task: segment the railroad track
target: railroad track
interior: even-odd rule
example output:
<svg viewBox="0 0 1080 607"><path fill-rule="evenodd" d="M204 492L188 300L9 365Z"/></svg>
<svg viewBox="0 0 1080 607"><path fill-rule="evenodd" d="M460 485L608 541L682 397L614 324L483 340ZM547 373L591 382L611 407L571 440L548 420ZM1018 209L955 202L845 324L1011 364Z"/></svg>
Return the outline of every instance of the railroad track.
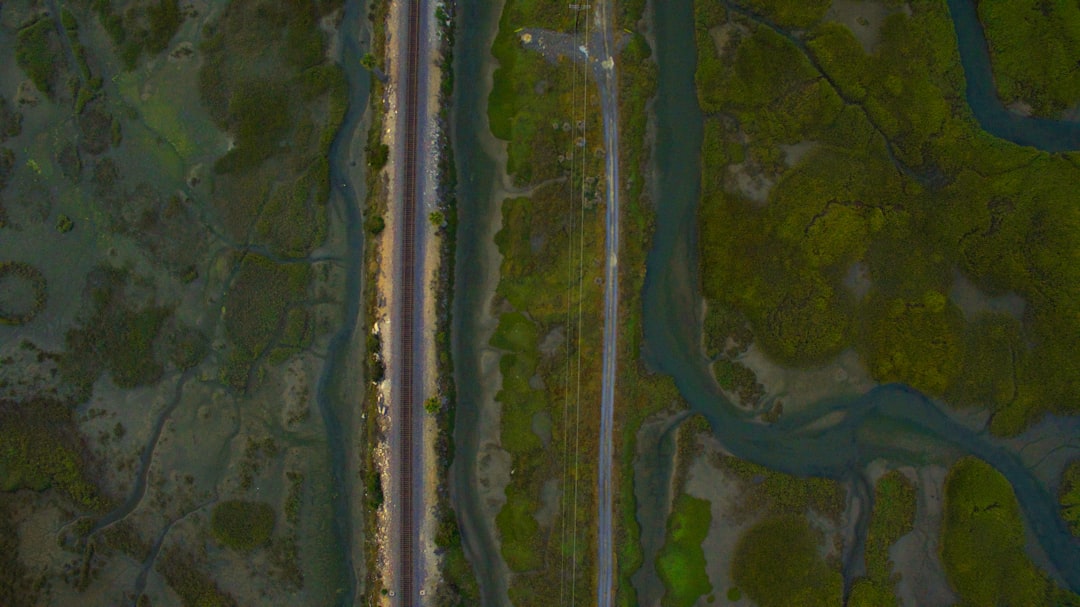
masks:
<svg viewBox="0 0 1080 607"><path fill-rule="evenodd" d="M416 228L417 208L422 202L418 193L422 186L417 175L418 115L420 101L418 92L419 74L421 0L408 1L408 39L406 64L403 205L401 240L400 274L398 286L401 290L400 329L397 333L400 341L401 369L399 408L400 454L398 475L400 531L399 544L398 589L400 594L399 605L410 607L419 603L416 564L416 522L417 514L414 500L415 476L414 413L417 406L414 378L416 354L415 350L416 244Z"/></svg>

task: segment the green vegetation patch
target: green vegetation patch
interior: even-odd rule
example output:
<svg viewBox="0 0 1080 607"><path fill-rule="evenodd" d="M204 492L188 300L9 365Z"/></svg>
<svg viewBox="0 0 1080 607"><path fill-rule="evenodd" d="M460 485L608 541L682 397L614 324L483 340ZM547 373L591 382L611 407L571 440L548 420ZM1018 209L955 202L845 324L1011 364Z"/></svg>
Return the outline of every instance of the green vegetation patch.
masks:
<svg viewBox="0 0 1080 607"><path fill-rule="evenodd" d="M52 19L46 15L19 29L15 57L18 64L39 90L51 99L56 93L58 71L66 65Z"/></svg>
<svg viewBox="0 0 1080 607"><path fill-rule="evenodd" d="M67 349L61 360L61 369L66 379L83 390L87 397L93 383L103 371L108 371L113 382L121 388L130 388L157 383L163 374L164 367L157 357L156 343L161 329L173 311L169 308L155 305L152 301L135 300L141 285L132 284L137 281L125 270L100 266L87 277L87 289L91 310L80 326L68 330L65 339Z"/></svg>
<svg viewBox="0 0 1080 607"><path fill-rule="evenodd" d="M749 514L765 511L771 514L784 514L801 515L811 509L838 522L845 506L845 493L843 487L835 480L820 478L802 478L776 471L754 463L729 456L718 455L715 460L721 470L736 477L743 485L743 497L740 511Z"/></svg>
<svg viewBox="0 0 1080 607"><path fill-rule="evenodd" d="M39 491L54 487L85 510L101 510L106 504L88 475L85 447L74 423L71 410L67 405L51 400L37 398L20 402L0 399L0 464L0 491L27 489Z"/></svg>
<svg viewBox="0 0 1080 607"><path fill-rule="evenodd" d="M917 493L915 485L903 474L898 471L891 471L882 476L875 485L874 505L865 542L865 558L868 577L857 580L853 585L848 605L862 607L884 607L898 604L893 589L899 576L891 574L892 565L888 552L890 548L899 539L913 530L916 511Z"/></svg>
<svg viewBox="0 0 1080 607"><path fill-rule="evenodd" d="M705 569L706 561L701 545L708 533L712 518L710 502L682 493L675 501L667 525L667 537L664 545L657 556L656 569L665 587L665 593L662 604L666 607L690 607L696 604L700 597L711 592L713 588Z"/></svg>
<svg viewBox="0 0 1080 607"><path fill-rule="evenodd" d="M1056 587L1052 580L1034 565L1025 550L1024 530L1018 502L1008 481L990 465L976 458L968 457L956 462L947 478L945 488L944 515L941 531L940 555L950 584L964 603L972 605L1047 605L1064 604L1068 601L1080 601L1079 597Z"/></svg>
<svg viewBox="0 0 1080 607"><path fill-rule="evenodd" d="M162 575L168 585L179 596L184 607L237 607L238 603L232 596L223 591L206 571L206 564L198 561L194 555L174 546L164 550L155 565L155 569Z"/></svg>
<svg viewBox="0 0 1080 607"><path fill-rule="evenodd" d="M11 105L6 97L0 96L0 144L8 139L20 135L22 130L22 121L23 117L22 113L12 109Z"/></svg>
<svg viewBox="0 0 1080 607"><path fill-rule="evenodd" d="M330 195L328 149L344 118L348 103L346 80L340 66L326 59L328 41L318 22L341 4L339 0L323 0L318 2L254 0L230 3L216 20L206 27L200 47L203 58L198 77L202 102L218 127L229 133L233 146L215 162L214 202L229 232L239 240L257 239L267 243L274 253L287 257L304 257L325 240L327 218L325 205Z"/></svg>
<svg viewBox="0 0 1080 607"><path fill-rule="evenodd" d="M0 324L13 325L22 325L30 321L45 308L47 300L47 282L42 273L36 268L28 264L19 262L0 262Z"/></svg>
<svg viewBox="0 0 1080 607"><path fill-rule="evenodd" d="M978 10L990 51L992 68L999 95L1006 103L1023 102L1029 104L1036 115L1052 116L1080 101L1080 73L1075 62L1080 55L1080 5L1074 2L1039 0L978 0Z"/></svg>
<svg viewBox="0 0 1080 607"><path fill-rule="evenodd" d="M966 104L955 36L945 2L917 2L884 18L873 53L866 54L852 33L840 24L782 17L783 11L809 10L810 4L791 0L732 4L727 11L705 1L696 2L697 84L700 103L705 112L700 220L703 293L709 302L705 342L711 353L723 352L738 328L729 318L744 318L758 347L778 362L798 366L817 365L854 346L877 381L906 383L930 395L993 411L991 430L998 435L1016 434L1048 411L1067 414L1080 410L1080 338L1080 266L1066 261L1080 250L1080 213L1072 194L1080 169L1069 156L1044 154L993 138L977 127ZM998 314L964 315L949 296L957 271L990 297L1013 292L1026 302L1023 319ZM852 288L852 269L865 268L864 290ZM789 161L790 145L810 146L797 162ZM765 185L755 195L740 184L748 177ZM735 383L734 368L717 368L720 380Z"/></svg>
<svg viewBox="0 0 1080 607"><path fill-rule="evenodd" d="M4 497L0 495L0 604L12 607L31 607L38 604L38 590L31 579L25 566L19 557L20 544L18 530L12 518L11 508Z"/></svg>
<svg viewBox="0 0 1080 607"><path fill-rule="evenodd" d="M275 336L284 328L290 306L298 303L305 298L310 277L310 268L305 264L280 264L260 255L248 254L240 263L235 277L225 299L224 312L226 333L245 358L253 358L259 356Z"/></svg>
<svg viewBox="0 0 1080 607"><path fill-rule="evenodd" d="M94 0L92 6L102 25L109 35L126 70L131 70L135 68L140 57L145 55L153 57L166 49L178 30L185 16L181 11L178 0L143 0L127 3L121 11L114 7L112 0Z"/></svg>
<svg viewBox="0 0 1080 607"><path fill-rule="evenodd" d="M580 65L574 66L568 56L553 63L535 51L525 49L519 37L521 27L535 27L570 33L574 32L575 17L565 4L548 0L509 0L504 6L492 51L499 64L493 76L493 87L488 100L488 115L492 133L498 138L508 141L507 172L518 186L554 178L568 166L565 156L569 154L572 142L583 134L573 120L581 120L581 107L589 107L588 132L600 134L600 115L597 90L593 84L586 84L585 69Z"/></svg>
<svg viewBox="0 0 1080 607"><path fill-rule="evenodd" d="M212 516L212 532L215 539L222 545L237 551L249 551L264 544L269 540L274 528L276 512L269 503L238 500L230 500L216 504Z"/></svg>
<svg viewBox="0 0 1080 607"><path fill-rule="evenodd" d="M538 549L539 525L535 517L535 512L539 505L534 496L527 495L522 488L511 484L507 489L507 503L496 516L496 524L499 530L502 555L511 571L522 572L537 569L542 565L542 555Z"/></svg>
<svg viewBox="0 0 1080 607"><path fill-rule="evenodd" d="M843 580L840 572L828 566L819 554L822 539L819 533L810 527L805 517L786 515L763 520L747 531L737 544L732 563L732 580L747 596L761 607L818 606L826 607L843 604Z"/></svg>
<svg viewBox="0 0 1080 607"><path fill-rule="evenodd" d="M1080 536L1080 461L1073 461L1063 472L1059 493L1062 515L1068 524L1073 535Z"/></svg>

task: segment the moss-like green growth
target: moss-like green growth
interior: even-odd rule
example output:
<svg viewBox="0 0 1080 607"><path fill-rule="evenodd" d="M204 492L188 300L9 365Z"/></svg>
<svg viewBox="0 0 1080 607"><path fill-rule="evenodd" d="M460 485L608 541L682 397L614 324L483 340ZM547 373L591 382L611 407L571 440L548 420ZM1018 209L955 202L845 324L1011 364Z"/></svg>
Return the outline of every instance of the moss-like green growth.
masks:
<svg viewBox="0 0 1080 607"><path fill-rule="evenodd" d="M802 478L769 469L760 465L733 457L720 455L715 460L721 470L736 477L743 485L745 493L739 510L749 513L767 512L773 514L786 514L801 515L811 509L838 522L843 511L845 502L844 488L835 480L820 478Z"/></svg>
<svg viewBox="0 0 1080 607"><path fill-rule="evenodd" d="M0 604L16 607L32 607L39 604L39 589L35 586L19 556L20 543L18 530L12 518L7 499L0 495Z"/></svg>
<svg viewBox="0 0 1080 607"><path fill-rule="evenodd" d="M582 134L578 126L570 123L571 111L581 112L569 103L590 107L591 122L587 127L588 132L599 133L599 111L597 90L590 84L586 89L584 70L579 66L575 72L570 58L561 58L556 66L535 51L524 49L518 30L524 25L566 32L574 32L575 15L562 4L548 0L512 0L504 5L499 28L491 52L499 62L488 103L488 113L492 133L497 137L508 141L507 171L517 184L536 183L553 177L562 171L562 156L568 153L571 142Z"/></svg>
<svg viewBox="0 0 1080 607"><path fill-rule="evenodd" d="M65 63L62 55L52 19L46 16L38 19L20 29L18 33L15 55L17 62L38 89L48 97L53 98L56 92L56 81L58 70L63 69Z"/></svg>
<svg viewBox="0 0 1080 607"><path fill-rule="evenodd" d="M306 264L278 264L260 255L246 255L240 263L236 276L225 298L224 315L226 333L230 339L240 350L245 357L254 358L261 354L284 324L290 306L303 299L309 281L310 269Z"/></svg>
<svg viewBox="0 0 1080 607"><path fill-rule="evenodd" d="M1001 98L1007 103L1021 101L1030 104L1035 114L1045 116L1053 115L1080 101L1080 72L1075 63L1080 53L1080 6L1072 2L1056 2L1041 0L981 0L976 4L991 54L993 75Z"/></svg>
<svg viewBox="0 0 1080 607"><path fill-rule="evenodd" d="M1073 461L1063 472L1059 493L1062 515L1068 524L1073 535L1080 536L1080 461Z"/></svg>
<svg viewBox="0 0 1080 607"><path fill-rule="evenodd" d="M732 580L752 600L762 607L813 606L833 606L842 604L843 582L840 572L829 567L819 554L822 537L810 527L804 516L781 516L766 519L748 530L738 542L732 562Z"/></svg>
<svg viewBox="0 0 1080 607"><path fill-rule="evenodd" d="M22 128L22 113L12 109L10 104L6 97L0 96L0 144L12 137L16 137L21 134Z"/></svg>
<svg viewBox="0 0 1080 607"><path fill-rule="evenodd" d="M40 270L28 264L19 262L0 262L0 324L11 325L21 325L29 322L46 307L47 300L47 282Z"/></svg>
<svg viewBox="0 0 1080 607"><path fill-rule="evenodd" d="M199 364L206 356L209 350L209 340L197 329L190 327L182 327L169 334L166 343L166 350L169 361L179 369L184 370L191 368Z"/></svg>
<svg viewBox="0 0 1080 607"><path fill-rule="evenodd" d="M197 561L194 555L176 546L165 549L154 566L172 590L179 596L184 607L237 607L238 603L232 596L224 592L206 572L206 565Z"/></svg>
<svg viewBox="0 0 1080 607"><path fill-rule="evenodd" d="M71 218L64 214L62 214L57 218L56 231L61 234L65 234L71 231L74 227L74 223Z"/></svg>
<svg viewBox="0 0 1080 607"><path fill-rule="evenodd" d="M202 101L215 123L231 137L233 146L215 162L214 203L228 231L238 240L247 241L253 237L267 244L274 253L284 257L303 257L322 244L326 236L327 215L325 205L330 195L328 149L343 120L348 104L347 86L341 67L326 60L327 41L319 26L320 20L341 3L334 1L309 2L290 0L283 2L232 2L204 29L199 84Z"/></svg>
<svg viewBox="0 0 1080 607"><path fill-rule="evenodd" d="M102 371L108 371L112 379L119 387L128 388L152 384L160 380L164 369L156 354L155 346L160 330L172 312L170 308L156 306L152 303L132 302L129 286L130 277L127 271L102 266L88 277L87 283L92 309L80 327L70 329L65 336L67 350L61 360L61 369L66 379L84 390L84 395L89 396L89 389Z"/></svg>
<svg viewBox="0 0 1080 607"><path fill-rule="evenodd" d="M94 0L93 7L102 25L109 34L125 69L132 70L143 55L153 56L165 50L178 30L184 17L179 8L179 0L142 0L129 4L121 13L112 6L111 0Z"/></svg>
<svg viewBox="0 0 1080 607"><path fill-rule="evenodd" d="M262 81L245 83L234 93L229 102L227 120L235 137L234 147L216 162L215 169L219 174L243 171L259 165L265 160L280 151L282 138L290 127L291 119L288 101L285 95L285 87L279 82Z"/></svg>
<svg viewBox="0 0 1080 607"><path fill-rule="evenodd" d="M868 55L849 30L837 23L822 23L800 32L814 17L792 20L779 15L810 7L794 0L729 3L726 11L704 0L696 4L697 82L699 100L707 115L702 153L701 224L702 290L711 307L745 317L760 348L778 361L795 365L815 365L855 346L877 380L907 383L931 395L992 409L994 434L1015 434L1048 411L1067 413L1080 409L1080 361L1067 353L1080 350L1080 306L1074 292L1080 273L1061 252L1080 250L1080 212L1068 201L1080 170L1067 156L1043 154L989 137L976 126L963 96L963 74L946 5L939 2L912 2L910 14L896 10L883 20L875 49ZM998 315L963 315L949 295L957 270L989 295L1015 292L1027 305L1023 323ZM706 344L712 354L723 349L732 328L721 319L706 318ZM866 269L863 291L852 287L848 277L855 266ZM788 162L789 145L806 145L798 162ZM764 185L748 190L747 179Z"/></svg>
<svg viewBox="0 0 1080 607"><path fill-rule="evenodd" d="M502 556L511 571L520 572L535 570L543 564L542 556L537 548L539 529L539 525L534 515L539 506L536 497L525 494L521 488L511 484L507 489L507 502L505 507L501 509L496 518L496 524L499 530Z"/></svg>
<svg viewBox="0 0 1080 607"><path fill-rule="evenodd" d="M264 544L269 540L274 528L275 518L274 508L269 503L238 500L230 500L216 504L212 517L212 532L216 540L222 545L237 551L249 551Z"/></svg>
<svg viewBox="0 0 1080 607"><path fill-rule="evenodd" d="M1024 531L1018 502L1008 481L990 465L976 458L968 457L957 462L950 472L945 485L944 517L941 530L940 555L950 584L964 603L972 605L1047 605L1064 604L1068 601L1080 601L1079 597L1057 588L1047 575L1036 567L1026 553Z"/></svg>
<svg viewBox="0 0 1080 607"><path fill-rule="evenodd" d="M664 607L690 607L696 604L700 597L711 592L713 588L705 569L705 557L701 545L708 533L712 518L709 501L696 498L682 493L675 501L667 525L667 537L664 545L657 556L656 569L665 587L663 602Z"/></svg>
<svg viewBox="0 0 1080 607"><path fill-rule="evenodd" d="M875 486L874 505L865 542L865 558L868 577L857 580L852 587L848 604L854 607L885 607L898 604L892 588L899 577L891 573L892 564L887 553L894 543L913 529L917 497L915 485L899 471L891 471L880 478Z"/></svg>
<svg viewBox="0 0 1080 607"><path fill-rule="evenodd" d="M88 459L84 456L85 447L76 429L70 407L56 401L40 399L21 402L0 400L0 445L0 491L23 489L42 491L49 488L56 488L82 508L88 510L101 510L105 503L87 472Z"/></svg>

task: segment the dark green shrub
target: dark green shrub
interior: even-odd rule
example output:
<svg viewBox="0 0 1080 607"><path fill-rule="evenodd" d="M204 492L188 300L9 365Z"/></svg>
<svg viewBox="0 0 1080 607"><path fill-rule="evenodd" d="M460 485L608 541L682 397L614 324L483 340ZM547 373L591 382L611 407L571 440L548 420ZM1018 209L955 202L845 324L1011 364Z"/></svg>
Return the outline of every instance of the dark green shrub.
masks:
<svg viewBox="0 0 1080 607"><path fill-rule="evenodd" d="M222 545L237 551L249 551L264 544L270 539L275 524L275 510L269 503L238 500L231 500L216 504L212 516L212 532L215 539Z"/></svg>
<svg viewBox="0 0 1080 607"><path fill-rule="evenodd" d="M40 270L28 264L19 262L0 262L0 324L21 325L30 321L45 308L47 297L47 282Z"/></svg>
<svg viewBox="0 0 1080 607"><path fill-rule="evenodd" d="M55 92L55 82L57 71L63 64L63 58L57 47L56 35L50 18L42 17L19 30L17 40L16 61L38 89L51 99Z"/></svg>

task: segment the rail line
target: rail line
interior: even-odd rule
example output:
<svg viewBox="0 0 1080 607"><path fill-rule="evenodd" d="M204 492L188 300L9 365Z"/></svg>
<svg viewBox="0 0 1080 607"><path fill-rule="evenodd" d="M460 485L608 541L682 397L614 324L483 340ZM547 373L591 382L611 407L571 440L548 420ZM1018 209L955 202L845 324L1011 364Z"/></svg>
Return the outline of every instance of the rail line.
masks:
<svg viewBox="0 0 1080 607"><path fill-rule="evenodd" d="M414 472L415 456L414 433L416 401L414 383L415 359L415 295L416 277L415 258L417 205L422 203L418 194L421 184L417 177L418 114L419 102L418 94L419 73L421 0L413 0L408 3L408 32L405 97L404 178L401 198L403 206L401 233L399 286L401 293L399 344L401 377L398 404L400 425L398 485L399 489L399 545L398 588L400 595L399 604L408 607L418 604L416 576L416 509L414 501Z"/></svg>

